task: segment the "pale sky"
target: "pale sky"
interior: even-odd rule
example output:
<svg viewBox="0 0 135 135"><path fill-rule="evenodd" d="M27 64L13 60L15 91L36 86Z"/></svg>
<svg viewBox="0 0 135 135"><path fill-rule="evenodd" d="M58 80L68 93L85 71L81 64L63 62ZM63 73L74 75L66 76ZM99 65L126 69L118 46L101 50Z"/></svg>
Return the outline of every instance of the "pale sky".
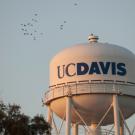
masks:
<svg viewBox="0 0 135 135"><path fill-rule="evenodd" d="M87 39L89 34L92 33L100 37L99 42L106 42L119 45L131 50L134 54L135 52L135 0L0 0L0 65L0 98L7 103L13 103L20 104L22 108L22 111L28 115L32 116L39 113L45 114L46 110L42 106L41 98L43 98L44 92L48 90L49 82L49 62L53 57L56 54L63 49L79 43L83 43L88 42ZM130 125L134 124L135 116L129 120Z"/></svg>

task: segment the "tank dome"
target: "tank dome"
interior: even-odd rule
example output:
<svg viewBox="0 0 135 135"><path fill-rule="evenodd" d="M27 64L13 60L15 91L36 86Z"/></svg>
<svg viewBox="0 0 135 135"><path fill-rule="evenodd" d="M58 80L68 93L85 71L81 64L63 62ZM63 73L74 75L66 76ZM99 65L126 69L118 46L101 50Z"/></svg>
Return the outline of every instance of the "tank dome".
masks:
<svg viewBox="0 0 135 135"><path fill-rule="evenodd" d="M91 42L90 43L86 43L75 45L69 48L64 49L64 50L57 54L52 60L50 64L50 86L55 85L62 83L68 83L66 82L88 80L90 81L93 80L111 80L118 81L133 82L134 84L135 76L135 71L134 73L135 65L135 55L130 51L129 50L119 46L107 43ZM92 71L89 70L94 70Z"/></svg>

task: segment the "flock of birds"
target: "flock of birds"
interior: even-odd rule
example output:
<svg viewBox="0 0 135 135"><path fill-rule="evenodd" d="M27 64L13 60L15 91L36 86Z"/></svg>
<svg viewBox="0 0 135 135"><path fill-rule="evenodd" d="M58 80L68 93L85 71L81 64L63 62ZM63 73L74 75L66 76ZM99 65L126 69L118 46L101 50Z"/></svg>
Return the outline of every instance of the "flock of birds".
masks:
<svg viewBox="0 0 135 135"><path fill-rule="evenodd" d="M29 22L23 23L21 23L21 30L24 36L30 37L34 40L36 40L40 37L44 35L44 33L40 31L39 30L37 26L38 26L39 22L38 18L38 14L36 12ZM64 26L67 22L65 19L62 24L59 25L59 30L63 30L64 28ZM74 6L78 6L78 5L77 1L75 4L74 2Z"/></svg>
<svg viewBox="0 0 135 135"><path fill-rule="evenodd" d="M35 12L34 16L30 21L26 23L22 23L21 26L21 31L22 31L24 36L28 36L32 38L34 40L36 40L38 37L43 35L43 32L40 32L38 29L38 22L39 24L38 18L38 14L36 13Z"/></svg>

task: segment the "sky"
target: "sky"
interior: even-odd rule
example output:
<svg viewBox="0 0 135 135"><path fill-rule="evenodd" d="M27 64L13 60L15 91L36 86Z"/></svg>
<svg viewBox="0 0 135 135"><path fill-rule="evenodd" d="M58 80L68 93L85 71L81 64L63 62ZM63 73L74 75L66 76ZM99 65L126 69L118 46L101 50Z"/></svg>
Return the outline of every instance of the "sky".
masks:
<svg viewBox="0 0 135 135"><path fill-rule="evenodd" d="M99 37L99 42L106 42L119 45L128 49L135 53L135 39L134 41L135 29L134 27L135 23L135 0L64 0L0 0L0 69L0 99L7 103L14 103L18 104L22 107L22 111L27 114L31 116L38 114L46 114L46 109L42 105L42 100L41 100L44 96L44 92L48 90L49 82L49 62L57 53L63 49L79 43L87 43L88 34L93 33ZM128 121L132 126L135 120L135 115Z"/></svg>

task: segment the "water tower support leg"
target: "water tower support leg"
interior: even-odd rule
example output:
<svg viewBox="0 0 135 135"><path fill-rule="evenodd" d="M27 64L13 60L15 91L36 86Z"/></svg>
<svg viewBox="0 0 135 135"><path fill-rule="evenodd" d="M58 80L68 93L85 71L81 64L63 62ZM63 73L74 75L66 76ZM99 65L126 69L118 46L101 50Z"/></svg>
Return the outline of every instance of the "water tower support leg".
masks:
<svg viewBox="0 0 135 135"><path fill-rule="evenodd" d="M52 124L52 112L50 106L48 106L48 112L47 117L47 121L51 126Z"/></svg>
<svg viewBox="0 0 135 135"><path fill-rule="evenodd" d="M73 135L78 135L78 124L73 124Z"/></svg>
<svg viewBox="0 0 135 135"><path fill-rule="evenodd" d="M124 135L124 123L121 117L120 118L120 135Z"/></svg>
<svg viewBox="0 0 135 135"><path fill-rule="evenodd" d="M47 121L50 125L51 127L52 125L52 112L50 106L48 104L48 112L47 117ZM50 130L50 132L51 132L51 131Z"/></svg>
<svg viewBox="0 0 135 135"><path fill-rule="evenodd" d="M72 97L68 96L66 98L66 135L71 135L71 98Z"/></svg>
<svg viewBox="0 0 135 135"><path fill-rule="evenodd" d="M119 113L118 100L118 99L117 95L113 95L113 104L114 118L114 125L115 131L115 135L120 135L120 126Z"/></svg>

